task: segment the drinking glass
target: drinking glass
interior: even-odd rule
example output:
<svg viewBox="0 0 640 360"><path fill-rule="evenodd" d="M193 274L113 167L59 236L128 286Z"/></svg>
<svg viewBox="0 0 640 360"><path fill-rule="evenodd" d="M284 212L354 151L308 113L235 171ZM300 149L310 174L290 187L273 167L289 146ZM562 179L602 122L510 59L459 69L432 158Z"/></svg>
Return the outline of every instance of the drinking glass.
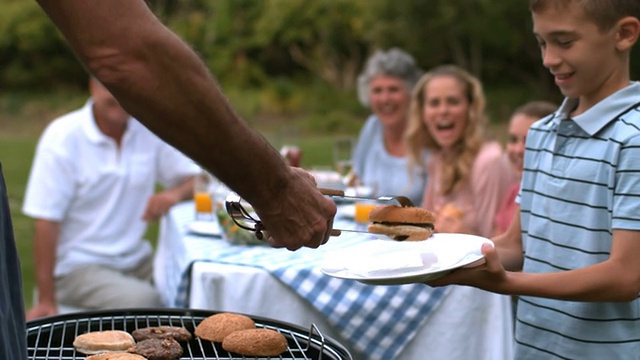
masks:
<svg viewBox="0 0 640 360"><path fill-rule="evenodd" d="M295 167L301 167L302 151L298 146L294 145L284 145L280 151L281 154L289 165Z"/></svg>
<svg viewBox="0 0 640 360"><path fill-rule="evenodd" d="M355 210L354 219L357 223L361 224L365 224L369 222L369 214L377 205L377 200L375 199L376 193L376 188L373 186L358 186L355 193L357 197L362 198L355 201Z"/></svg>
<svg viewBox="0 0 640 360"><path fill-rule="evenodd" d="M293 125L289 125L278 130L277 138L280 145L280 153L289 165L295 167L300 167L301 165L303 153L302 150L298 144L299 143L298 128Z"/></svg>
<svg viewBox="0 0 640 360"><path fill-rule="evenodd" d="M355 143L354 139L350 137L342 137L338 138L334 141L333 152L333 158L336 169L341 175L344 179L351 173L353 164L352 160Z"/></svg>
<svg viewBox="0 0 640 360"><path fill-rule="evenodd" d="M210 221L214 220L214 203L212 190L216 180L213 176L203 169L195 178L194 185L195 219L199 221Z"/></svg>

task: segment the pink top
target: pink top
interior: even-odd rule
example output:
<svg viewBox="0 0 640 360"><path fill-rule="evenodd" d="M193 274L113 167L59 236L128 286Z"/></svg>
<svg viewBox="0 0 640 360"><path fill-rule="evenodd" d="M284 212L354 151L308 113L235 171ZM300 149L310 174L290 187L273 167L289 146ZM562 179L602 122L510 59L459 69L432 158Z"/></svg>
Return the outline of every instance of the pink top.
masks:
<svg viewBox="0 0 640 360"><path fill-rule="evenodd" d="M518 182L513 184L506 196L496 215L495 220L495 231L494 235L499 235L503 233L507 230L511 223L515 212L517 207L516 199L520 189L520 183Z"/></svg>
<svg viewBox="0 0 640 360"><path fill-rule="evenodd" d="M436 212L448 204L452 205L461 210L463 214L463 221L464 227L468 233L486 237L493 237L495 217L499 208L512 185L517 182L516 176L507 158L504 154L501 146L496 142L487 142L481 149L475 160L471 172L470 181L451 194L446 196L438 195L438 188L440 183L442 155L438 153L432 153L428 165L429 176L422 206Z"/></svg>

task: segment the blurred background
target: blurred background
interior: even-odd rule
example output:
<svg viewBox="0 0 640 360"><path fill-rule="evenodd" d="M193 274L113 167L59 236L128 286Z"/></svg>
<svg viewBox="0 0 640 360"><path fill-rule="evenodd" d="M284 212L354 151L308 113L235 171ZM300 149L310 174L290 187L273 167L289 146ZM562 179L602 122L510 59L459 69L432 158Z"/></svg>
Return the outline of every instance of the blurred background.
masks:
<svg viewBox="0 0 640 360"><path fill-rule="evenodd" d="M487 95L492 135L499 139L503 136L509 114L517 106L532 98L560 102L561 97L548 72L542 67L526 1L460 0L405 0L147 0L149 5L165 24L184 38L204 59L237 112L253 127L261 132L277 147L293 140L285 138L295 132L295 142L303 151L302 166L331 165L331 141L336 135L356 136L369 113L357 100L355 81L366 58L376 49L401 48L413 55L424 70L445 63L453 63L468 69L483 81ZM34 1L0 0L0 156L7 181L16 237L22 256L26 303L30 304L33 285L33 267L31 253L32 222L20 214L25 186L37 139L47 123L56 117L82 105L87 97L87 76L60 35ZM632 56L632 69L640 70L640 56ZM154 226L149 236L154 239Z"/></svg>

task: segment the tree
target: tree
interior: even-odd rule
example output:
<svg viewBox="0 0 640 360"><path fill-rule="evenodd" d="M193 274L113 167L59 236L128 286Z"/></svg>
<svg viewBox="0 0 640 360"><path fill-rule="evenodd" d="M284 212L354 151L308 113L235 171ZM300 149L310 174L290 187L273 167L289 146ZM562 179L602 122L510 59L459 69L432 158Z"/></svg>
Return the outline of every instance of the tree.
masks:
<svg viewBox="0 0 640 360"><path fill-rule="evenodd" d="M86 85L86 73L79 63L61 35L38 6L36 2L30 1L17 1L1 0L0 5L2 9L0 13L0 80L5 88L45 88L55 85L63 84L76 85Z"/></svg>
<svg viewBox="0 0 640 360"><path fill-rule="evenodd" d="M540 54L531 31L530 15L525 5L515 5L511 2L498 2L490 0L463 0L452 2L447 0L413 1L373 0L365 17L366 27L371 29L367 36L367 40L379 47L399 46L414 55L418 63L426 69L445 63L456 64L470 71L482 79L486 85L520 84L531 89L537 95L545 97L555 88L547 70L541 66Z"/></svg>
<svg viewBox="0 0 640 360"><path fill-rule="evenodd" d="M360 15L367 2L363 0L321 0L315 1L293 0L269 0L264 2L265 8L256 26L256 42L265 49L282 49L286 51L294 63L314 75L323 79L336 88L345 89L353 89L359 70L368 52L368 46L363 37L363 29Z"/></svg>

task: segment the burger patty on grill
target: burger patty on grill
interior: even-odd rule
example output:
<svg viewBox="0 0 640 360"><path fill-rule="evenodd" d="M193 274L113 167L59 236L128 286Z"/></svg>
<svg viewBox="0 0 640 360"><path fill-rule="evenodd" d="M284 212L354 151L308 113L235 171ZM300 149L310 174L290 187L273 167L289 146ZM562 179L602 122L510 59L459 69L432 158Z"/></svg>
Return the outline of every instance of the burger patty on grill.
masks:
<svg viewBox="0 0 640 360"><path fill-rule="evenodd" d="M148 339L163 339L172 338L180 342L186 342L190 340L192 336L190 332L186 328L182 327L162 326L157 327L150 327L137 329L132 332L133 337L136 341L140 341Z"/></svg>
<svg viewBox="0 0 640 360"><path fill-rule="evenodd" d="M138 342L136 345L128 349L128 352L143 356L149 360L175 360L179 359L183 352L182 346L173 338L169 338L167 339L149 339Z"/></svg>

